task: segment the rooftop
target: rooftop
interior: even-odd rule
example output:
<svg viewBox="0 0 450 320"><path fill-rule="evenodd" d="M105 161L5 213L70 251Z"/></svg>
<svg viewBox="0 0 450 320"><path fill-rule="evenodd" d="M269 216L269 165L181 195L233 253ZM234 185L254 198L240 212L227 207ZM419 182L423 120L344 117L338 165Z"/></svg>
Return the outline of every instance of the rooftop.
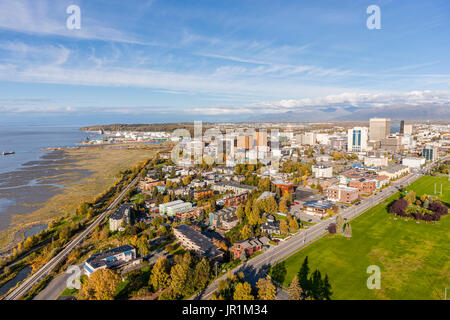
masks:
<svg viewBox="0 0 450 320"><path fill-rule="evenodd" d="M175 229L182 234L191 241L201 248L204 255L208 258L213 258L218 256L222 254L210 239L204 235L200 232L187 225L180 225Z"/></svg>
<svg viewBox="0 0 450 320"><path fill-rule="evenodd" d="M92 255L85 261L95 268L102 267L100 266L107 265L108 267L108 263L106 261L107 258L123 253L129 251L134 250L133 246L128 245L125 245L118 247L95 254Z"/></svg>
<svg viewBox="0 0 450 320"><path fill-rule="evenodd" d="M131 209L133 206L133 204L129 203L125 204L122 204L118 206L114 212L110 217L111 219L115 220L119 220L123 218L127 210Z"/></svg>

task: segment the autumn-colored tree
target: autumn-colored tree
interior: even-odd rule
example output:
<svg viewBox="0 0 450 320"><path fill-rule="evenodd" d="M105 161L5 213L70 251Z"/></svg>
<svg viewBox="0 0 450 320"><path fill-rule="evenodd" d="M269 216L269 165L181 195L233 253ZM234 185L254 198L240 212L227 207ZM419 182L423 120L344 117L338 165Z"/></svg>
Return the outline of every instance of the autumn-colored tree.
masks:
<svg viewBox="0 0 450 320"><path fill-rule="evenodd" d="M288 212L287 201L284 199L282 199L279 203L279 211L283 213L287 213Z"/></svg>
<svg viewBox="0 0 450 320"><path fill-rule="evenodd" d="M233 299L236 300L254 300L254 296L251 293L252 288L251 287L249 283L245 282L241 283L238 283L235 288L234 294L233 295Z"/></svg>
<svg viewBox="0 0 450 320"><path fill-rule="evenodd" d="M242 221L243 217L244 219L245 213L243 207L240 205L239 205L236 211L236 216L238 217L239 221Z"/></svg>
<svg viewBox="0 0 450 320"><path fill-rule="evenodd" d="M287 220L283 219L280 222L280 232L283 234L285 234L289 232L289 226Z"/></svg>
<svg viewBox="0 0 450 320"><path fill-rule="evenodd" d="M336 218L336 229L338 232L342 232L344 224L345 223L342 215L340 213Z"/></svg>
<svg viewBox="0 0 450 320"><path fill-rule="evenodd" d="M258 296L259 300L275 300L276 296L276 288L274 284L272 282L269 277L265 278L260 278L257 283L256 286L258 289Z"/></svg>
<svg viewBox="0 0 450 320"><path fill-rule="evenodd" d="M249 224L253 226L257 225L261 223L261 216L260 211L257 205L254 205L248 217L247 216Z"/></svg>
<svg viewBox="0 0 450 320"><path fill-rule="evenodd" d="M168 286L170 277L169 276L168 272L169 266L167 259L163 257L160 257L156 262L152 270L152 272L150 278L150 283L156 291L162 288L166 288Z"/></svg>
<svg viewBox="0 0 450 320"><path fill-rule="evenodd" d="M83 300L113 300L115 293L117 287L120 281L120 277L116 272L109 269L100 269L91 274L88 279L86 283L84 283L82 289L78 295L78 299Z"/></svg>
<svg viewBox="0 0 450 320"><path fill-rule="evenodd" d="M299 284L298 280L297 275L295 275L289 287L288 292L291 301L292 300L304 300L303 291Z"/></svg>
<svg viewBox="0 0 450 320"><path fill-rule="evenodd" d="M413 204L416 200L416 193L412 190L410 190L406 195L404 198L408 203L408 205L409 205Z"/></svg>
<svg viewBox="0 0 450 320"><path fill-rule="evenodd" d="M240 235L242 240L245 240L250 238L253 237L253 229L248 225L244 225L244 226L240 231Z"/></svg>
<svg viewBox="0 0 450 320"><path fill-rule="evenodd" d="M289 229L292 233L293 232L299 229L299 226L296 218L292 217L290 217L289 220Z"/></svg>
<svg viewBox="0 0 450 320"><path fill-rule="evenodd" d="M202 289L206 286L210 278L210 266L208 260L204 258L196 265L194 275L196 287Z"/></svg>

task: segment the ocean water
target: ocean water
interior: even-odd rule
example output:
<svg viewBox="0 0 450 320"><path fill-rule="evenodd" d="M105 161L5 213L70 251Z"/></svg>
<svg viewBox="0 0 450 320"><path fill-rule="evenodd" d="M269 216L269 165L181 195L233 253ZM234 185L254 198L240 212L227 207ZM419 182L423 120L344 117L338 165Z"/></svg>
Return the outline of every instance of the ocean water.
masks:
<svg viewBox="0 0 450 320"><path fill-rule="evenodd" d="M87 137L96 139L99 135L80 131L78 126L0 125L0 153L14 151L16 154L0 156L0 230L8 229L11 220L11 216L17 214L27 214L35 210L25 204L40 204L60 192L64 187L48 178L55 174L54 166L64 160L61 153L56 154L51 151L41 151L42 148L59 147L69 147L76 146L78 142L84 141ZM27 237L46 228L46 225L36 225L26 232Z"/></svg>
<svg viewBox="0 0 450 320"><path fill-rule="evenodd" d="M97 136L94 134L80 131L78 126L50 126L28 125L0 125L0 154L3 152L15 151L13 155L0 156L0 173L8 172L20 169L24 163L38 160L48 152L40 151L41 148L56 147L75 146L77 142L83 141L88 137Z"/></svg>

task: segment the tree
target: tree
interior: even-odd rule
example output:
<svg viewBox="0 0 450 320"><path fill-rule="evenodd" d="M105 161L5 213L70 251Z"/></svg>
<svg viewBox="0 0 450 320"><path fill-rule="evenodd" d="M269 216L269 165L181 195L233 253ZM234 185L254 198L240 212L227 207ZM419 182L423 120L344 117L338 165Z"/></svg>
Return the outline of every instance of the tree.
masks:
<svg viewBox="0 0 450 320"><path fill-rule="evenodd" d="M315 300L322 300L322 296L323 280L322 280L320 271L317 268L313 273L310 279L310 296Z"/></svg>
<svg viewBox="0 0 450 320"><path fill-rule="evenodd" d="M167 287L169 283L169 276L168 271L169 265L167 259L163 257L160 257L156 262L152 270L152 272L150 278L150 284L153 286L154 290L158 290Z"/></svg>
<svg viewBox="0 0 450 320"><path fill-rule="evenodd" d="M283 283L285 279L286 273L287 275L287 271L284 260L281 262L277 264L271 269L270 274L273 280L278 283Z"/></svg>
<svg viewBox="0 0 450 320"><path fill-rule="evenodd" d="M204 257L196 266L194 276L196 287L202 289L206 286L210 278L210 266L208 260Z"/></svg>
<svg viewBox="0 0 450 320"><path fill-rule="evenodd" d="M344 232L347 237L351 237L352 235L352 229L350 223L346 223L344 226Z"/></svg>
<svg viewBox="0 0 450 320"><path fill-rule="evenodd" d="M389 212L394 214L402 216L405 215L405 211L408 206L408 201L404 198L403 198L395 201L389 208Z"/></svg>
<svg viewBox="0 0 450 320"><path fill-rule="evenodd" d="M180 263L175 265L171 268L170 277L171 278L170 285L171 288L176 299L177 298L187 294L187 286L186 286L188 278L188 273L189 269L184 263Z"/></svg>
<svg viewBox="0 0 450 320"><path fill-rule="evenodd" d="M306 256L302 265L297 275L298 275L298 280L299 284L306 296L309 295L310 287L310 282L308 278L309 273L308 256Z"/></svg>
<svg viewBox="0 0 450 320"><path fill-rule="evenodd" d="M290 300L303 300L304 296L303 297L304 294L302 289L299 284L297 274L293 279L289 287L288 291L289 297L290 295Z"/></svg>
<svg viewBox="0 0 450 320"><path fill-rule="evenodd" d="M257 205L254 205L248 217L248 220L249 224L253 226L261 224L261 216L260 211Z"/></svg>
<svg viewBox="0 0 450 320"><path fill-rule="evenodd" d="M282 199L279 204L279 211L283 213L287 213L288 212L287 201L284 199Z"/></svg>
<svg viewBox="0 0 450 320"><path fill-rule="evenodd" d="M253 237L253 229L248 225L244 225L240 232L241 238L243 240L249 239L249 238Z"/></svg>
<svg viewBox="0 0 450 320"><path fill-rule="evenodd" d="M292 233L293 232L299 229L299 226L296 218L292 217L290 217L288 218L289 222L289 229Z"/></svg>
<svg viewBox="0 0 450 320"><path fill-rule="evenodd" d="M243 207L240 205L239 205L236 211L236 216L238 217L239 221L242 221L243 217L244 219L245 213Z"/></svg>
<svg viewBox="0 0 450 320"><path fill-rule="evenodd" d="M320 184L321 183L318 183L317 188L320 194L323 194L324 191L323 188Z"/></svg>
<svg viewBox="0 0 450 320"><path fill-rule="evenodd" d="M408 202L408 206L409 205L413 204L416 200L416 193L412 190L410 190L406 195L404 199Z"/></svg>
<svg viewBox="0 0 450 320"><path fill-rule="evenodd" d="M340 213L336 218L336 229L338 232L342 232L344 224L344 220L342 215Z"/></svg>
<svg viewBox="0 0 450 320"><path fill-rule="evenodd" d="M275 300L276 296L276 288L272 282L269 277L265 278L260 278L257 283L256 285L258 289L258 296L259 300Z"/></svg>
<svg viewBox="0 0 450 320"><path fill-rule="evenodd" d="M429 209L430 203L429 199L427 198L426 197L423 201L423 208L428 209Z"/></svg>
<svg viewBox="0 0 450 320"><path fill-rule="evenodd" d="M336 234L336 228L337 230L336 225L337 224L332 223L328 226L328 230L330 234Z"/></svg>
<svg viewBox="0 0 450 320"><path fill-rule="evenodd" d="M330 300L332 295L331 286L329 282L328 275L325 275L325 277L322 284L322 298L326 300Z"/></svg>
<svg viewBox="0 0 450 320"><path fill-rule="evenodd" d="M245 282L241 283L241 282L236 285L235 290L233 295L233 299L236 300L254 300L254 298L251 292L252 289L249 283Z"/></svg>
<svg viewBox="0 0 450 320"><path fill-rule="evenodd" d="M283 234L287 234L289 231L289 227L287 221L284 219L283 218L280 222L280 232Z"/></svg>
<svg viewBox="0 0 450 320"><path fill-rule="evenodd" d="M109 269L101 269L96 271L90 275L87 282L83 286L78 296L79 300L113 300L117 286L120 281L120 277L116 272Z"/></svg>

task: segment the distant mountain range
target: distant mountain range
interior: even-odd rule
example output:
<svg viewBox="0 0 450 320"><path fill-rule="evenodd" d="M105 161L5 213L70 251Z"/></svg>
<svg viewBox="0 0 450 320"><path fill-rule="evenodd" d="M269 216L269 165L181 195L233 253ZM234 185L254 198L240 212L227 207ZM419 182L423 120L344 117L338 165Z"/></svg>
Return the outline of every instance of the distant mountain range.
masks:
<svg viewBox="0 0 450 320"><path fill-rule="evenodd" d="M254 121L299 121L303 122L326 121L367 121L371 118L378 117L407 120L450 120L450 103L446 104L432 104L414 105L400 104L383 107L362 107L334 106L302 108L302 111L291 111L283 113L271 113L261 114L255 118L255 116L250 117Z"/></svg>

